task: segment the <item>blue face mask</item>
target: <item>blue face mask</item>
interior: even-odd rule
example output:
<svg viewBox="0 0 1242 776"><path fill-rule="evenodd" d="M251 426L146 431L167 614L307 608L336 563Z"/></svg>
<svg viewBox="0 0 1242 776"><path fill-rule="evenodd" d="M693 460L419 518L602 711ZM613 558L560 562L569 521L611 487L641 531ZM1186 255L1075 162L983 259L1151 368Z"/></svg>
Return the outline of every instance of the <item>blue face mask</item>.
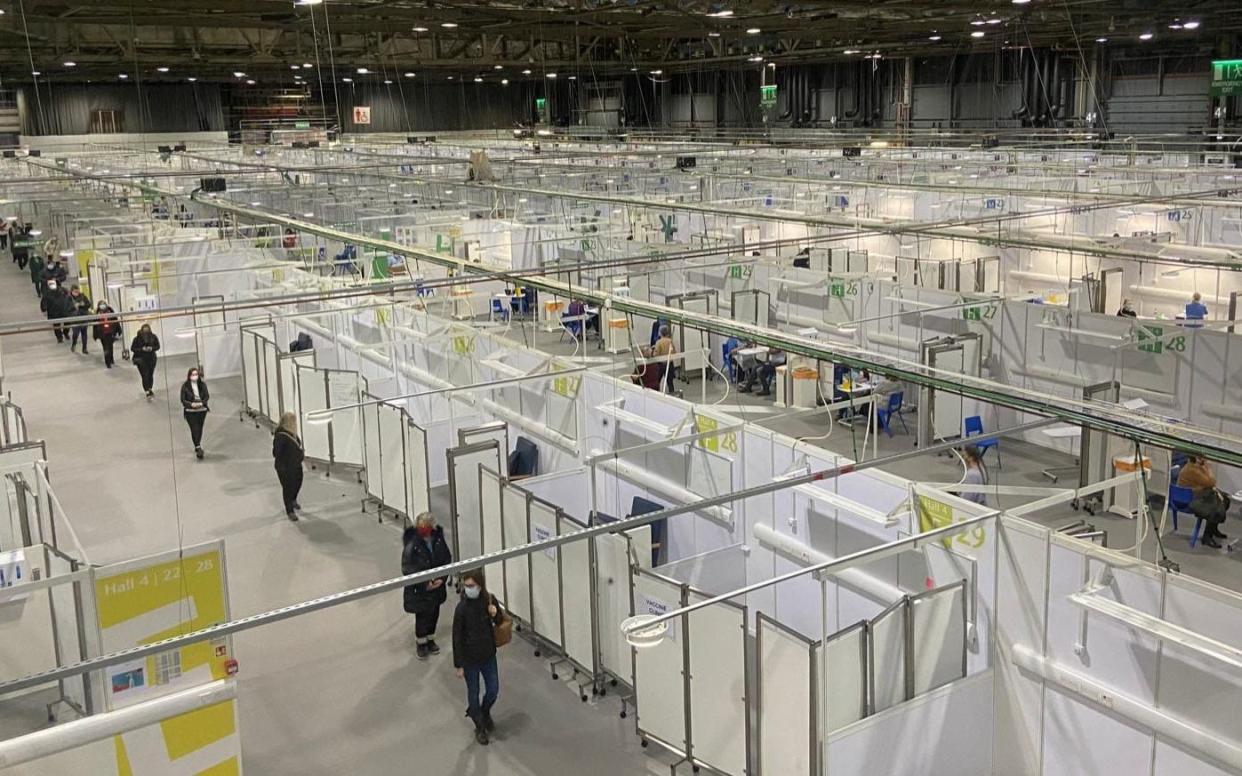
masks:
<svg viewBox="0 0 1242 776"><path fill-rule="evenodd" d="M481 589L477 586L467 586L462 589L467 598L472 599L478 599L481 593Z"/></svg>

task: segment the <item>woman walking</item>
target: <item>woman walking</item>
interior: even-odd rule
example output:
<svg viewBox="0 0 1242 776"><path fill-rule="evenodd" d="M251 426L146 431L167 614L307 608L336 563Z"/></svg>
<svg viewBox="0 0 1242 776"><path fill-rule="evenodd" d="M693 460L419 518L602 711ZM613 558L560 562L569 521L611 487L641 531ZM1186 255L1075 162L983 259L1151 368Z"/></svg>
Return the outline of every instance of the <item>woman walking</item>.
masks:
<svg viewBox="0 0 1242 776"><path fill-rule="evenodd" d="M404 588L404 609L415 616L416 654L421 661L440 653L435 637L441 606L447 599L446 585L447 577L441 577L424 583L409 585ZM422 513L417 517L413 526L406 528L403 535L402 574L407 575L422 572L450 564L453 559L444 537L443 529L436 525L434 517L429 513Z"/></svg>
<svg viewBox="0 0 1242 776"><path fill-rule="evenodd" d="M187 378L181 388L180 397L183 408L183 415L189 427L196 457L200 460L204 458L204 452L201 445L204 424L209 408L209 393L206 383L202 380L200 370L196 367L191 367L187 373Z"/></svg>
<svg viewBox="0 0 1242 776"><path fill-rule="evenodd" d="M453 656L457 676L465 681L467 689L467 715L475 725L475 739L481 745L489 744L489 733L495 728L490 711L498 697L499 685L496 656L497 648L494 628L504 622L504 615L495 598L486 592L483 571L479 569L465 572L460 576L461 598L455 610L453 625ZM479 696L480 678L485 688L481 701Z"/></svg>
<svg viewBox="0 0 1242 776"><path fill-rule="evenodd" d="M160 343L158 338L152 331L149 324L143 324L131 344L130 348L133 362L139 371L142 379L142 386L148 399L153 397L153 381L157 358L156 354L160 348Z"/></svg>
<svg viewBox="0 0 1242 776"><path fill-rule="evenodd" d="M283 502L288 519L295 522L299 519L295 510L302 509L297 499L303 482L303 471L304 449L303 444L297 433L297 419L295 413L287 412L282 415L274 435L272 452L274 460L274 466L282 488Z"/></svg>
<svg viewBox="0 0 1242 776"><path fill-rule="evenodd" d="M103 350L105 367L111 369L114 364L114 341L122 335L120 320L114 315L110 315L113 311L106 301L100 301L96 308L96 315L105 316L93 325L92 335L95 340L99 341Z"/></svg>

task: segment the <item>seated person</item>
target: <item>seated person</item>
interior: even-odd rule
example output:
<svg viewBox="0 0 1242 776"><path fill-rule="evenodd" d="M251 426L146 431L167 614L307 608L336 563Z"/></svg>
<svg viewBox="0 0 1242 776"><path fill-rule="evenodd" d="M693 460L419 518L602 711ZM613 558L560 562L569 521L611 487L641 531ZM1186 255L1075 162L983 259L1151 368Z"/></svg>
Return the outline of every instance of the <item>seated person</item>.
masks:
<svg viewBox="0 0 1242 776"><path fill-rule="evenodd" d="M810 269L810 261L811 251L810 247L805 247L796 254L793 260L793 267Z"/></svg>
<svg viewBox="0 0 1242 776"><path fill-rule="evenodd" d="M669 325L662 325L659 331L659 337L651 349L651 358L663 358L677 354L677 349L671 337ZM662 362L656 364L660 371L660 385L662 391L671 392L672 381L675 376L675 365L672 361Z"/></svg>
<svg viewBox="0 0 1242 776"><path fill-rule="evenodd" d="M1217 482L1209 464L1203 456L1191 455L1188 462L1183 466L1178 476L1177 485L1189 489L1195 494L1190 506L1190 511L1205 522L1202 540L1203 545L1215 548L1221 548L1217 540L1228 538L1219 529L1220 524L1224 521L1231 503L1231 498L1216 488Z"/></svg>
<svg viewBox="0 0 1242 776"><path fill-rule="evenodd" d="M1136 311L1134 310L1130 299L1124 299L1120 308L1116 314L1119 317L1126 317L1133 318L1137 317Z"/></svg>
<svg viewBox="0 0 1242 776"><path fill-rule="evenodd" d="M760 366L759 359L753 354L744 354L739 351L755 348L756 343L749 341L742 344L731 353L731 357L736 366L736 380L739 393L748 393L754 388L754 384L759 377L759 370Z"/></svg>
<svg viewBox="0 0 1242 776"><path fill-rule="evenodd" d="M1208 312L1208 308L1201 302L1201 293L1195 292L1192 297L1192 301L1185 306L1185 318L1188 326L1202 326L1202 321L1207 318Z"/></svg>
<svg viewBox="0 0 1242 776"><path fill-rule="evenodd" d="M761 383L761 389L755 394L759 396L768 396L771 392L771 388L776 372L776 367L786 364L786 356L782 351L772 350L769 351L767 360L762 363L759 368L759 376Z"/></svg>

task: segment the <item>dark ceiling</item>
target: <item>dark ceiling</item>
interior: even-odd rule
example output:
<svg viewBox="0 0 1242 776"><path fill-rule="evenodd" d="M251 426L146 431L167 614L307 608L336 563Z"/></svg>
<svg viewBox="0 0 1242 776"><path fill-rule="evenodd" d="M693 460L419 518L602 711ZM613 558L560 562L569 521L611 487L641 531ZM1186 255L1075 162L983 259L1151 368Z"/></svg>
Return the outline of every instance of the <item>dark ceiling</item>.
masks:
<svg viewBox="0 0 1242 776"><path fill-rule="evenodd" d="M802 2L691 0L505 0L498 2L407 0L326 0L312 4L283 0L0 0L0 79L29 81L32 69L53 80L116 80L122 72L149 81L222 80L244 71L252 78L291 80L304 63L341 77L365 66L371 78L400 77L407 73L470 71L520 78L527 69L532 77L555 71L606 74L654 68L678 70L753 66L755 56L780 63L819 61L859 56L983 52L1028 46L1148 48L1202 54L1227 53L1242 26L1238 0L1028 0L810 0ZM1145 31L1154 39L1139 41Z"/></svg>

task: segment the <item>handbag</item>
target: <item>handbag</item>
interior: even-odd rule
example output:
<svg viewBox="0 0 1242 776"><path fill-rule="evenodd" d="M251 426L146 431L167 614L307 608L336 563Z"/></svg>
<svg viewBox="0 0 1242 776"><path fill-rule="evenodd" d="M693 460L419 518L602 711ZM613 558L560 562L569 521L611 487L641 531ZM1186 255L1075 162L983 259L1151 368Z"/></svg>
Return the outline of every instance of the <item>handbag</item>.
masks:
<svg viewBox="0 0 1242 776"><path fill-rule="evenodd" d="M513 625L513 621L506 611L497 604L498 611L502 618L500 622L494 625L493 631L495 646L499 648L504 646L510 643L512 639ZM494 596L492 601L495 602Z"/></svg>

